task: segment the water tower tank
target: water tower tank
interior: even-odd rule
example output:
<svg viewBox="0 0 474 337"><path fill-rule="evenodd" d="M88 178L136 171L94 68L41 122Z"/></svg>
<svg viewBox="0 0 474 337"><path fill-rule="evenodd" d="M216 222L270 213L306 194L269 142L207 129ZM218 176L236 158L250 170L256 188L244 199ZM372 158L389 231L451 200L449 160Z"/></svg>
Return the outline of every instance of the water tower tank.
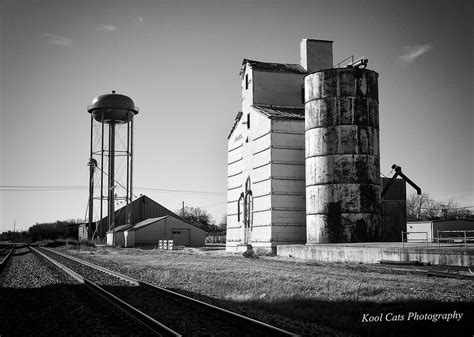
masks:
<svg viewBox="0 0 474 337"><path fill-rule="evenodd" d="M93 100L92 105L88 106L87 111L91 113L96 121L107 123L115 123L119 124L128 122L132 119L134 115L138 114L138 107L136 107L134 101L129 97L121 94L117 94L113 90L111 94L105 94L97 97Z"/></svg>
<svg viewBox="0 0 474 337"><path fill-rule="evenodd" d="M307 244L318 243L371 241L377 240L380 232L380 178L378 92L378 73L366 69L348 68L334 68L313 73L305 76L305 128L307 240Z"/></svg>

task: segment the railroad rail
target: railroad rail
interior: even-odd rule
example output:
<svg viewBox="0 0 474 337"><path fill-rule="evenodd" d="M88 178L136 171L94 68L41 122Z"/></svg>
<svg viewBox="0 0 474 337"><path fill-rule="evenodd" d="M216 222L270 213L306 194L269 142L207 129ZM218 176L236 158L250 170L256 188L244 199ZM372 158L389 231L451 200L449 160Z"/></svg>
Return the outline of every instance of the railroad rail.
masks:
<svg viewBox="0 0 474 337"><path fill-rule="evenodd" d="M78 273L59 262L55 259L36 248L30 247L31 250L50 262L58 268L62 270L80 283L84 284L89 290L100 296L119 309L130 318L138 323L143 327L150 331L151 335L162 336L181 336L180 334L170 329L146 314L130 305L95 283L84 277ZM53 253L55 252L46 248L41 248Z"/></svg>
<svg viewBox="0 0 474 337"><path fill-rule="evenodd" d="M127 308L127 312L141 312L143 317L147 317L151 322L155 321L170 330L162 333L175 333L175 335L228 335L229 333L246 336L296 336L296 334L287 331L239 314L151 284L130 277L105 268L47 248L33 249L46 257L54 259L57 264L61 264L65 268L69 269L86 283L90 283L110 293L110 295L106 295ZM213 322L219 322L218 326ZM144 323L150 325L156 323Z"/></svg>
<svg viewBox="0 0 474 337"><path fill-rule="evenodd" d="M385 261L381 260L379 265L374 264L373 267L390 272L406 273L413 274L418 274L425 275L431 277L453 278L460 279L465 279L474 280L474 274L469 268L465 267L448 266L428 265L424 265L415 261L411 262Z"/></svg>
<svg viewBox="0 0 474 337"><path fill-rule="evenodd" d="M12 255L16 248L14 247L13 246L10 250L0 262L0 272L2 271L4 267L7 263L9 259ZM4 248L6 249L2 249L1 253L3 254L8 248Z"/></svg>

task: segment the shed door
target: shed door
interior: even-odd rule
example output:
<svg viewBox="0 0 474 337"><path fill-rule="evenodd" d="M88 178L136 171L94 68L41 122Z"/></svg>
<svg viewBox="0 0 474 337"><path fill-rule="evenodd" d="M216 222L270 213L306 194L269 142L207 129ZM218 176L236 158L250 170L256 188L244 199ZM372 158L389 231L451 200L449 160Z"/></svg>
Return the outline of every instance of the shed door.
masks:
<svg viewBox="0 0 474 337"><path fill-rule="evenodd" d="M177 229L172 229L172 237L173 243L176 247L176 245L189 246L190 240L190 230L188 229L179 229L175 228Z"/></svg>

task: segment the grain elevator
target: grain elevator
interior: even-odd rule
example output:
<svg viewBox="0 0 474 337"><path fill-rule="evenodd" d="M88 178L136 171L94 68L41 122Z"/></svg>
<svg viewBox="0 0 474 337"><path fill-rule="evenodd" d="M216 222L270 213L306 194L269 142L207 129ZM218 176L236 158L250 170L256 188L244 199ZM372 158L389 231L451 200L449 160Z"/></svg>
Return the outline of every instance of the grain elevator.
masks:
<svg viewBox="0 0 474 337"><path fill-rule="evenodd" d="M272 63L243 59L240 73L242 96L242 110L238 112L228 138L227 251L245 250L248 244L258 248L275 251L277 245L375 241L381 237L380 163L378 111L378 74L366 68L366 60L358 65L353 62L345 67L333 67L332 41L305 39L300 42L300 64Z"/></svg>

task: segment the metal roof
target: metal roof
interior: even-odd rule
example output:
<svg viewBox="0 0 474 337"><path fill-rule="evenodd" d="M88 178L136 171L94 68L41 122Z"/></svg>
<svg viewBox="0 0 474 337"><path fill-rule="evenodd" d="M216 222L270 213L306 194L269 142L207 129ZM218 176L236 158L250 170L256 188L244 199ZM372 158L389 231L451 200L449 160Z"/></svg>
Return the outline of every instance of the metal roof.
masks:
<svg viewBox="0 0 474 337"><path fill-rule="evenodd" d="M296 107L276 106L255 105L251 106L257 111L262 113L270 118L279 119L300 119L304 120L305 116L305 111L304 107Z"/></svg>
<svg viewBox="0 0 474 337"><path fill-rule="evenodd" d="M114 233L115 232L119 232L124 231L134 226L130 224L125 224L127 225L121 225L114 228ZM110 231L107 231L107 233L111 233L113 232L112 230L108 230Z"/></svg>
<svg viewBox="0 0 474 337"><path fill-rule="evenodd" d="M294 64L274 63L255 61L256 60L243 59L242 66L241 74L243 73L243 69L245 65L249 64L253 69L264 71L273 72L287 72L301 74L306 74L307 72L305 68L298 64Z"/></svg>
<svg viewBox="0 0 474 337"><path fill-rule="evenodd" d="M182 218L176 214L145 195L143 195L132 201L129 205L131 208L131 217L130 222L135 224L147 219L152 218L161 217L167 215L180 219ZM114 215L115 219L116 229L120 226L127 225L128 222L127 217L126 206L125 206L115 211ZM97 221L99 224L99 233L100 237L103 237L107 231L108 215L101 220Z"/></svg>
<svg viewBox="0 0 474 337"><path fill-rule="evenodd" d="M140 222L134 225L130 230L135 231L147 226L151 224L162 220L169 217L170 216L161 216L163 217L151 218L147 219Z"/></svg>

